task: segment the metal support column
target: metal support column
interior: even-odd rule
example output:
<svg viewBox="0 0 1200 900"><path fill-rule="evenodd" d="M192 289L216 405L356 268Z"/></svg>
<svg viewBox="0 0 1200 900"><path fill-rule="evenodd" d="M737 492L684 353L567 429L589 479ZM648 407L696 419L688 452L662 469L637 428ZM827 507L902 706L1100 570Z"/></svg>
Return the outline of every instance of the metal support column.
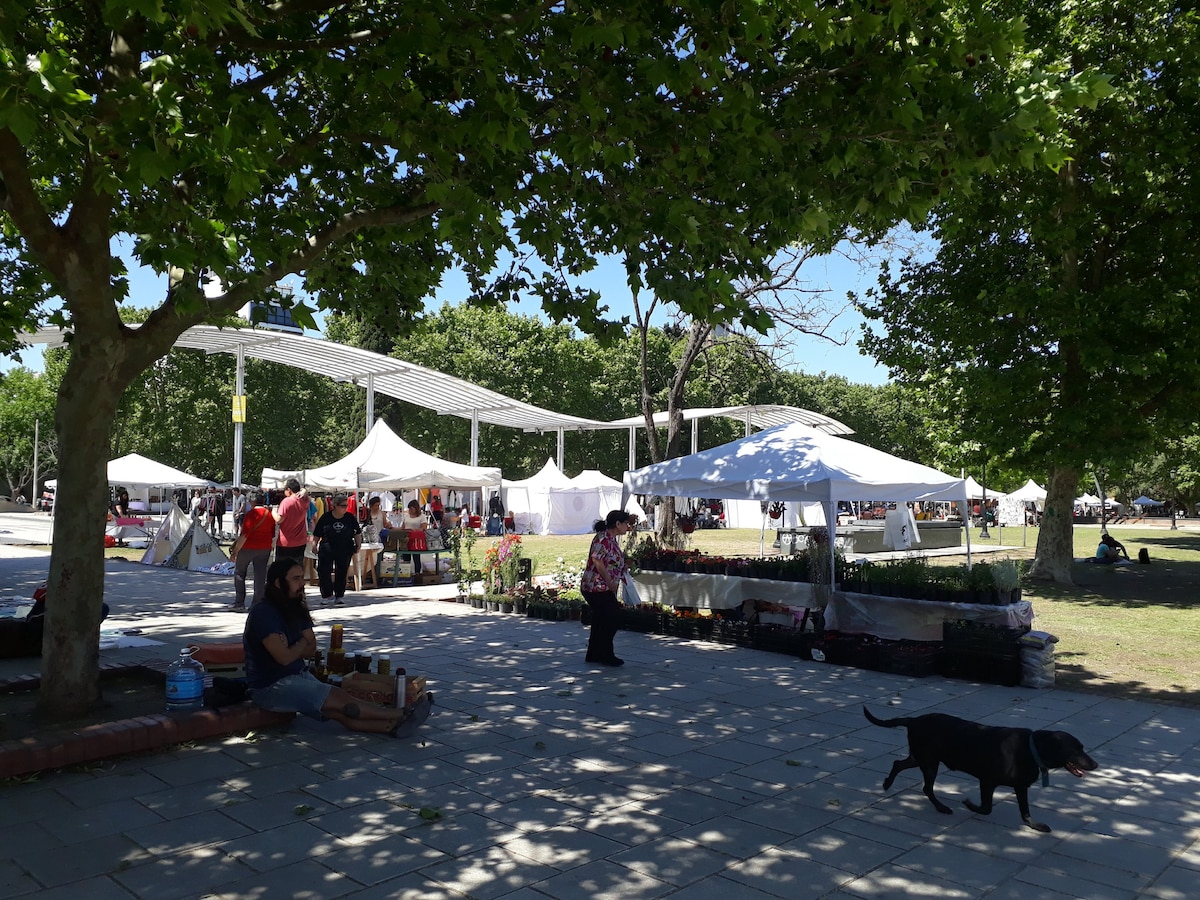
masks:
<svg viewBox="0 0 1200 900"><path fill-rule="evenodd" d="M243 437L244 421L234 420L234 450L233 473L233 485L240 487L242 485ZM244 348L240 343L237 348L236 357L235 396L239 398L244 397L244 377L245 363ZM244 419L245 410L243 406L243 413L240 419Z"/></svg>

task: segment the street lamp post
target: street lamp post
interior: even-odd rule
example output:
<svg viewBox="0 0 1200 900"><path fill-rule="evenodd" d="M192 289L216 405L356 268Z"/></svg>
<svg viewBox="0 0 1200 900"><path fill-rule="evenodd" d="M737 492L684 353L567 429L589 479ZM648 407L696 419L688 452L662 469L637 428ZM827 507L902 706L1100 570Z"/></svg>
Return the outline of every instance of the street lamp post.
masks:
<svg viewBox="0 0 1200 900"><path fill-rule="evenodd" d="M1176 482L1177 474L1173 469L1170 474L1171 476L1171 496L1169 500L1171 507L1171 519L1170 530L1177 530L1176 517Z"/></svg>

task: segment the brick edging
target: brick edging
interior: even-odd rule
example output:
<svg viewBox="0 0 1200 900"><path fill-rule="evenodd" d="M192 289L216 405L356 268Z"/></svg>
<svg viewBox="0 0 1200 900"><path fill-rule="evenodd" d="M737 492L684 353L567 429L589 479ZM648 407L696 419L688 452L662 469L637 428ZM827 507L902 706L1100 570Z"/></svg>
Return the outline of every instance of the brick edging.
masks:
<svg viewBox="0 0 1200 900"><path fill-rule="evenodd" d="M73 733L52 738L24 738L0 742L0 778L12 777L134 753L154 750L184 742L209 739L257 729L289 725L296 714L267 711L247 701L218 709L206 708L190 711L161 713L83 727ZM0 692L37 690L41 681L40 675L24 675L0 681ZM101 675L141 668L157 672L158 666L130 666L117 663L101 664Z"/></svg>

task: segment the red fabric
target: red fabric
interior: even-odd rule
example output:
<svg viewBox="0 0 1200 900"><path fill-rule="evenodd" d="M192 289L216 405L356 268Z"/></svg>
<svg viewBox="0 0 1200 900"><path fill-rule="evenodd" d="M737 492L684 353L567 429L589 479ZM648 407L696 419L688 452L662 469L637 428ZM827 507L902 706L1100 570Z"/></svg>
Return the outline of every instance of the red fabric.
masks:
<svg viewBox="0 0 1200 900"><path fill-rule="evenodd" d="M242 548L246 550L257 550L270 549L273 541L274 531L274 523L273 516L268 507L255 507L244 515L241 533L246 536Z"/></svg>
<svg viewBox="0 0 1200 900"><path fill-rule="evenodd" d="M428 549L427 541L425 531L412 530L408 532L408 549L411 551L423 551Z"/></svg>

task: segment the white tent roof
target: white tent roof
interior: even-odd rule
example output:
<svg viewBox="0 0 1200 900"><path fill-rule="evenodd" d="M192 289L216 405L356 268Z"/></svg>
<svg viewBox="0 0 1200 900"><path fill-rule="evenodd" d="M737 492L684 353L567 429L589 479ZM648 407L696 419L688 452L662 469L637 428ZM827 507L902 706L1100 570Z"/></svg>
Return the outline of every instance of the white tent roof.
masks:
<svg viewBox="0 0 1200 900"><path fill-rule="evenodd" d="M567 487L571 486L571 479L559 470L553 458L548 458L541 470L526 479L514 480L503 480L504 489L517 488L522 488L533 491Z"/></svg>
<svg viewBox="0 0 1200 900"><path fill-rule="evenodd" d="M749 427L768 428L790 423L804 424L815 430L838 435L852 434L854 430L839 421L807 409L775 404L760 404L746 406L707 408L690 408L679 411L684 421L720 416L745 422ZM607 423L602 427L645 427L644 415L636 415ZM656 425L661 427L669 424L667 411L654 412L653 419Z"/></svg>
<svg viewBox="0 0 1200 900"><path fill-rule="evenodd" d="M572 490L594 490L600 488L621 488L621 482L604 474L600 470L592 469L584 469L580 474L569 480L568 488Z"/></svg>
<svg viewBox="0 0 1200 900"><path fill-rule="evenodd" d="M1074 504L1087 505L1100 505L1100 497L1086 493L1074 499Z"/></svg>
<svg viewBox="0 0 1200 900"><path fill-rule="evenodd" d="M443 460L419 450L401 439L380 418L360 445L344 458L326 466L294 473L305 485L322 490L374 490L378 491L433 487L456 489L497 488L501 483L501 469L493 467L476 467ZM277 482L281 474L285 477L290 473L263 469L263 483Z"/></svg>
<svg viewBox="0 0 1200 900"><path fill-rule="evenodd" d="M971 476L968 475L965 480L965 485L968 499L982 499L984 495L984 487ZM987 489L987 495L990 500L1001 496L1001 492L991 489Z"/></svg>
<svg viewBox="0 0 1200 900"><path fill-rule="evenodd" d="M156 487L177 487L200 488L210 486L214 483L134 453L110 461L107 465L107 478L110 485L123 486L129 489L142 489ZM52 489L57 487L57 479L46 480L46 485Z"/></svg>
<svg viewBox="0 0 1200 900"><path fill-rule="evenodd" d="M1047 491L1043 488L1037 485L1034 480L1030 479L1020 488L1007 495L1008 499L1023 501L1037 501L1044 500L1047 495Z"/></svg>
<svg viewBox="0 0 1200 900"><path fill-rule="evenodd" d="M888 501L937 500L966 501L964 480L843 438L819 433L797 423L769 429L699 453L644 467L624 474L625 494L657 494L696 497L797 501L875 500Z"/></svg>

